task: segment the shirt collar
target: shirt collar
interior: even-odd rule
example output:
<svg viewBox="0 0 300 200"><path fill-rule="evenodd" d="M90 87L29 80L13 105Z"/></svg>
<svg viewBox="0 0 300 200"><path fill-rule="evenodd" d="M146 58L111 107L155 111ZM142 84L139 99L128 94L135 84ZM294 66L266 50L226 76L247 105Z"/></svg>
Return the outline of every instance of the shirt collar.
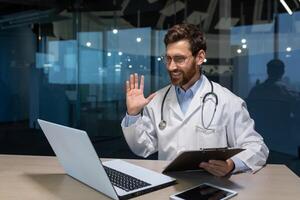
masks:
<svg viewBox="0 0 300 200"><path fill-rule="evenodd" d="M179 94L191 93L193 97L195 95L197 91L200 87L202 84L203 80L203 76L201 74L200 77L189 89L185 91L181 88L179 86L175 86L176 93Z"/></svg>

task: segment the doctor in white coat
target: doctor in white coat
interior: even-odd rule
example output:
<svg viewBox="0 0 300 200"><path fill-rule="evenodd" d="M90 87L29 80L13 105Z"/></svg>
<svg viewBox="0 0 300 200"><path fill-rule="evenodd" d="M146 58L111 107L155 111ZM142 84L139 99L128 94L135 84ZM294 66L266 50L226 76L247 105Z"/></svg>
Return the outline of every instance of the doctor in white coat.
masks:
<svg viewBox="0 0 300 200"><path fill-rule="evenodd" d="M218 176L224 176L230 173L245 171L249 170L254 171L258 170L265 164L269 152L261 137L254 129L254 122L250 117L244 101L219 84L209 81L201 72L201 65L204 61L206 53L206 43L203 34L196 26L188 24L180 24L174 26L168 30L164 40L166 47L166 54L165 59L171 82L171 85L164 88L145 98L143 93L144 85L144 76L141 76L140 81L138 74L132 74L126 84L126 97L127 113L122 122L121 126L126 140L129 146L134 153L140 156L146 157L158 151L158 158L164 160L173 160L181 151L190 150L198 150L202 148L233 147L238 147L246 149L246 150L225 161L215 160L199 163L199 168L203 168L212 174Z"/></svg>

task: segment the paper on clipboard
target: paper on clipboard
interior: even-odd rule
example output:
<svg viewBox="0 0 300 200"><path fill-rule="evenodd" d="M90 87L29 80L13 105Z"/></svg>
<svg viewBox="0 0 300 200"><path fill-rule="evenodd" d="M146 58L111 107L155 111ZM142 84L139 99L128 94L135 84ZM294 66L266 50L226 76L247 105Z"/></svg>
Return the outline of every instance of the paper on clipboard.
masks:
<svg viewBox="0 0 300 200"><path fill-rule="evenodd" d="M237 154L241 152L246 149L236 148L208 148L210 149L206 149L191 151L184 151L179 154L163 171L162 173L173 172L178 171L182 171L199 170L199 164L202 162L206 162L209 160L226 160Z"/></svg>

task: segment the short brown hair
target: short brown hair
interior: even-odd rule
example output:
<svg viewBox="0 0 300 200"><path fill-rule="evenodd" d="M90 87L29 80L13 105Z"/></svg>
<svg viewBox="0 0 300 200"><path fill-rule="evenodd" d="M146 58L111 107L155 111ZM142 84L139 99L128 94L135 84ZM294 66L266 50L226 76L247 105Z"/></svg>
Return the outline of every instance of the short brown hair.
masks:
<svg viewBox="0 0 300 200"><path fill-rule="evenodd" d="M164 40L165 45L167 48L167 45L182 40L186 40L189 42L191 51L193 56L194 56L201 50L207 51L206 50L206 40L203 33L198 27L192 24L177 24L170 28L166 34Z"/></svg>
<svg viewBox="0 0 300 200"><path fill-rule="evenodd" d="M269 77L272 78L281 78L283 76L285 69L284 71L285 66L283 62L281 60L277 59L274 59L270 60L267 64L267 72Z"/></svg>

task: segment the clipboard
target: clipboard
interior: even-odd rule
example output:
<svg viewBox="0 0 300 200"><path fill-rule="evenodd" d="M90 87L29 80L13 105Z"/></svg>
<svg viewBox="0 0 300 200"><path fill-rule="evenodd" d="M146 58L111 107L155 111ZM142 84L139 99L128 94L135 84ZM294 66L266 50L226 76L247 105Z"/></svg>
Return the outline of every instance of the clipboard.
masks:
<svg viewBox="0 0 300 200"><path fill-rule="evenodd" d="M209 160L224 160L224 161L241 152L245 150L246 149L238 148L207 148L209 149L204 149L192 151L185 151L180 153L170 164L166 166L162 173L181 171L187 171L200 170L199 165L199 163L203 162L207 162Z"/></svg>

